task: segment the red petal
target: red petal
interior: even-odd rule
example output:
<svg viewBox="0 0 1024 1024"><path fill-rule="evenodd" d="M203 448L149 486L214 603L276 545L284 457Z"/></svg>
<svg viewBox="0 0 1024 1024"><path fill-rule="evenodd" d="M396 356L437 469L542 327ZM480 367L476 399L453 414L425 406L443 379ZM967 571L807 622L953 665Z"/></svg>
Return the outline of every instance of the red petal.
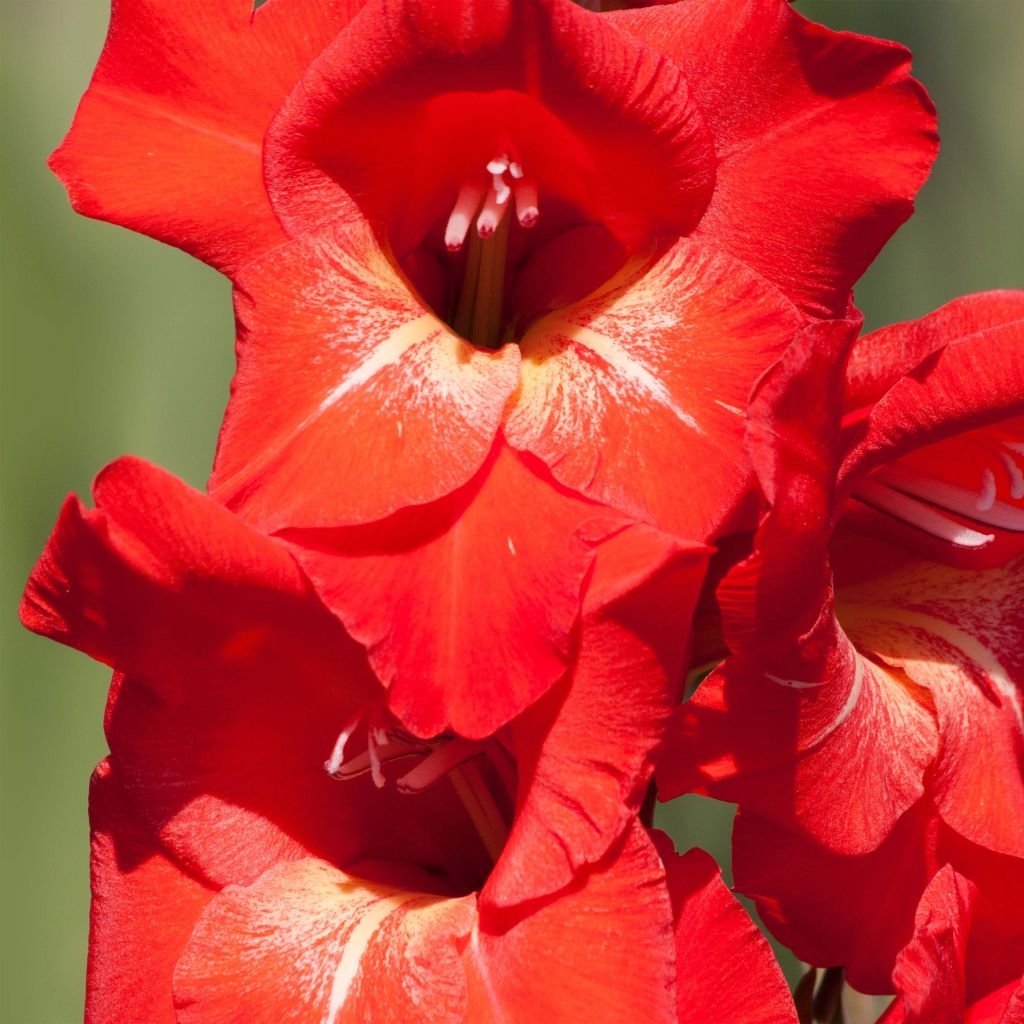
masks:
<svg viewBox="0 0 1024 1024"><path fill-rule="evenodd" d="M815 632L801 638L797 654L769 659L755 655L734 656L708 677L677 715L669 751L657 770L662 800L686 791L706 792L721 799L733 801L783 824L797 824L826 848L842 853L861 853L876 847L924 792L924 777L936 756L938 743L933 718L916 693L899 679L857 653L841 631L834 632L830 605Z"/></svg>
<svg viewBox="0 0 1024 1024"><path fill-rule="evenodd" d="M635 1019L640 1007L645 1022L676 1022L674 988L676 972L672 911L663 866L644 830L635 822L620 845L600 865L580 876L576 885L558 897L535 908L511 924L501 915L485 915L469 946L470 1003L467 1021L574 1021L583 1018L594 1024L617 1024Z"/></svg>
<svg viewBox="0 0 1024 1024"><path fill-rule="evenodd" d="M705 1024L710 1021L733 1021L745 1024L796 1024L797 1014L789 989L769 944L744 909L723 883L719 867L711 856L696 847L679 857L667 836L655 832L655 838L666 868L673 903L678 964L677 999L679 1024Z"/></svg>
<svg viewBox="0 0 1024 1024"><path fill-rule="evenodd" d="M715 193L698 231L780 285L797 302L815 313L845 314L849 290L912 208L913 198L928 173L937 148L934 111L922 87L908 76L909 53L901 46L850 34L833 32L805 20L783 0L700 0L611 16L614 20L669 56L683 70L714 138L718 167Z"/></svg>
<svg viewBox="0 0 1024 1024"><path fill-rule="evenodd" d="M106 760L96 769L90 789L90 814L92 829L91 876L92 896L85 1024L121 1024L128 1021L144 1021L148 1024L176 1024L171 987L173 969L201 912L214 894L173 863L137 820Z"/></svg>
<svg viewBox="0 0 1024 1024"><path fill-rule="evenodd" d="M1024 982L1015 980L997 990L989 993L967 1007L963 1019L964 1024L1024 1024ZM912 1020L908 1016L902 999L898 996L879 1020L877 1024L907 1024Z"/></svg>
<svg viewBox="0 0 1024 1024"><path fill-rule="evenodd" d="M798 337L782 361L762 381L751 407L748 450L771 506L757 533L755 555L733 569L718 589L724 632L734 655L705 681L677 716L677 732L658 775L663 797L695 788L737 801L787 825L797 821L822 843L840 852L859 852L876 847L899 818L924 792L923 774L935 757L937 740L933 718L910 687L858 654L835 619L827 557L835 466L838 456L838 397L842 384L842 355L851 337L846 324L817 327Z"/></svg>
<svg viewBox="0 0 1024 1024"><path fill-rule="evenodd" d="M169 5L157 0L119 0L113 5L110 32L93 78L67 138L51 159L51 166L67 188L72 204L80 213L121 224L183 248L227 272L285 239L264 192L261 161L262 137L272 117L309 62L347 23L363 0L274 0L254 12L252 0L185 0Z"/></svg>
<svg viewBox="0 0 1024 1024"><path fill-rule="evenodd" d="M1024 558L984 572L966 572L918 559L903 559L889 570L871 574L870 579L839 589L843 622L859 649L898 669L930 694L938 721L941 749L930 778L934 800L945 823L973 842L997 852L1024 858L1024 715L1021 702L1024 683L1024 592L1019 584L1024 574ZM859 542L852 557L864 561L866 544Z"/></svg>
<svg viewBox="0 0 1024 1024"><path fill-rule="evenodd" d="M1024 340L1024 309L1018 309L1018 319L962 338L952 340L894 383L872 408L862 437L845 456L841 474L845 487L852 487L866 472L884 463L889 463L912 450L970 430L1024 414L1024 359L1020 358Z"/></svg>
<svg viewBox="0 0 1024 1024"><path fill-rule="evenodd" d="M323 599L367 649L380 679L390 688L390 707L410 731L427 738L451 729L468 739L488 736L544 693L566 670L569 663L569 635L579 615L582 586L593 556L593 544L624 525L622 519L559 489L501 442L471 484L447 498L419 509L402 511L384 522L347 530L290 532L293 550L314 581Z"/></svg>
<svg viewBox="0 0 1024 1024"><path fill-rule="evenodd" d="M521 341L523 382L505 429L512 446L538 454L564 484L678 535L702 540L720 528L749 483L742 451L745 407L754 381L784 350L801 322L796 310L772 286L729 257L717 255L698 243L682 240L666 252L638 259L586 299L537 322Z"/></svg>
<svg viewBox="0 0 1024 1024"><path fill-rule="evenodd" d="M342 872L322 861L305 860L273 868L248 887L229 887L211 903L201 919L175 973L175 1000L180 1024L280 1024L283 1020L303 1024L379 1024L400 1021L412 1024L456 1024L463 1020L466 996L459 955L474 922L473 898L452 899L409 888L401 870L396 881L367 882Z"/></svg>
<svg viewBox="0 0 1024 1024"><path fill-rule="evenodd" d="M427 7L409 0L375 3L312 66L279 115L267 139L268 187L281 220L295 235L323 226L349 214L353 196L370 219L389 225L392 244L402 257L439 217L447 217L462 182L481 173L507 135L526 173L539 183L542 212L547 196L567 200L589 222L605 225L622 240L635 241L666 230L689 230L705 207L713 180L713 155L701 118L676 67L607 21L564 0L470 0ZM338 146L338 139L359 140L355 146Z"/></svg>
<svg viewBox="0 0 1024 1024"><path fill-rule="evenodd" d="M637 826L626 847L564 897L543 905L495 932L475 916L472 897L446 898L415 887L416 870L397 865L374 865L374 883L312 860L276 867L247 888L230 887L210 904L196 928L174 976L178 1021L208 1024L300 1022L436 1022L517 1020L574 1020L585 1007L587 1018L601 1024L619 1024L641 1005L648 1020L673 1022L671 911L662 867L651 845Z"/></svg>
<svg viewBox="0 0 1024 1024"><path fill-rule="evenodd" d="M935 869L928 835L929 809L921 804L903 817L880 848L865 855L852 857L833 854L802 835L740 810L733 833L733 864L737 891L756 899L758 913L774 935L804 961L822 967L845 965L848 981L860 991L879 993L892 992L891 973L897 954L911 936L917 900Z"/></svg>
<svg viewBox="0 0 1024 1024"><path fill-rule="evenodd" d="M965 1011L965 965L967 940L976 888L948 864L935 875L923 893L915 918L915 935L899 954L893 974L893 981L904 1003L905 1015L901 1019L908 1024L931 1024L936 1021L953 1021L962 1019Z"/></svg>
<svg viewBox="0 0 1024 1024"><path fill-rule="evenodd" d="M290 243L245 270L238 279L239 365L220 441L210 492L267 531L288 527L351 525L383 518L402 508L435 500L465 484L484 461L492 445L506 400L517 385L519 354L515 345L488 353L460 339L423 306L361 221L314 238Z"/></svg>
<svg viewBox="0 0 1024 1024"><path fill-rule="evenodd" d="M569 678L510 724L507 741L516 759L519 779L519 802L509 841L481 896L485 904L504 906L565 888L582 866L602 858L642 803L650 780L653 755L678 692L689 635L683 624L689 620L707 561L707 549L683 545L645 527L632 527L598 546L593 575L584 598L580 640Z"/></svg>
<svg viewBox="0 0 1024 1024"><path fill-rule="evenodd" d="M213 501L190 488L166 472L139 459L125 457L107 466L94 481L96 511L88 511L76 497L68 497L50 540L28 582L21 609L22 622L32 630L75 647L104 662L145 678L158 666L170 674L183 660L192 663L218 650L247 621L237 597L248 598L256 609L275 600L286 608L316 605L315 595L285 546L250 528ZM182 619L201 620L187 647L180 643ZM258 646L261 637L255 632L248 647Z"/></svg>
<svg viewBox="0 0 1024 1024"><path fill-rule="evenodd" d="M921 364L926 357L951 342L968 340L987 331L1009 325L1024 318L1024 291L1000 290L959 297L921 319L894 324L860 337L852 349L847 369L846 409L850 411L873 405L895 384Z"/></svg>

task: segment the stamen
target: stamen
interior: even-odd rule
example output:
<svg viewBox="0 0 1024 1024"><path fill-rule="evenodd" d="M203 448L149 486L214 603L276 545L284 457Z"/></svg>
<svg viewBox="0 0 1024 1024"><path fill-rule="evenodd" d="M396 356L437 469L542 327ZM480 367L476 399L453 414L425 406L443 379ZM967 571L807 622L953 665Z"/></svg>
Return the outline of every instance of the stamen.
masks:
<svg viewBox="0 0 1024 1024"><path fill-rule="evenodd" d="M370 760L371 774L374 784L379 789L384 788L385 780L381 766L381 762L377 750L376 736L380 731L371 729L368 733L367 752Z"/></svg>
<svg viewBox="0 0 1024 1024"><path fill-rule="evenodd" d="M1000 454L1010 480L1010 494L1012 499L1016 501L1024 499L1024 472L1017 464L1010 451L1005 451ZM1012 449L1012 445L1006 445L1006 449Z"/></svg>
<svg viewBox="0 0 1024 1024"><path fill-rule="evenodd" d="M497 232L492 239L482 242L478 279L472 322L472 332L470 336L477 344L493 348L498 346L501 324L508 231L508 220L503 217L499 222Z"/></svg>
<svg viewBox="0 0 1024 1024"><path fill-rule="evenodd" d="M471 223L483 199L485 190L483 185L476 182L465 182L461 187L445 229L445 244L448 251L457 252L462 248Z"/></svg>
<svg viewBox="0 0 1024 1024"><path fill-rule="evenodd" d="M1024 510L997 499L995 475L991 469L985 469L978 492L971 491L963 486L916 472L909 467L894 463L880 469L872 476L871 481L883 483L897 491L986 525L1019 532L1024 530ZM864 485L858 485L856 493L860 493Z"/></svg>
<svg viewBox="0 0 1024 1024"><path fill-rule="evenodd" d="M511 188L514 194L518 223L524 228L531 228L535 226L539 218L539 207L538 188L535 180L523 178L521 174L512 176L517 179Z"/></svg>
<svg viewBox="0 0 1024 1024"><path fill-rule="evenodd" d="M329 758L324 764L325 770L332 776L337 778L344 760L345 747L361 720L362 713L347 723L340 732L335 743Z"/></svg>
<svg viewBox="0 0 1024 1024"><path fill-rule="evenodd" d="M880 481L877 476L860 481L854 492L854 497L874 508L887 513L940 539L965 547L982 547L995 539L994 534L984 534L964 526L942 515L939 510L895 489Z"/></svg>
<svg viewBox="0 0 1024 1024"><path fill-rule="evenodd" d="M454 768L466 761L482 754L480 744L459 738L442 743L418 765L397 781L397 787L401 792L408 793L419 792L431 786Z"/></svg>
<svg viewBox="0 0 1024 1024"><path fill-rule="evenodd" d="M978 497L976 503L978 510L984 512L989 511L994 507L996 496L996 486L995 475L991 469L985 469L983 473L981 485Z"/></svg>
<svg viewBox="0 0 1024 1024"><path fill-rule="evenodd" d="M480 237L485 239L493 236L501 223L508 209L508 200L511 194L511 190L499 176L494 179L501 187L502 191L499 191L497 185L493 186L484 199L484 204L476 222L477 233Z"/></svg>
<svg viewBox="0 0 1024 1024"><path fill-rule="evenodd" d="M514 201L517 223L524 228L533 228L539 219L538 188L536 180L525 176L523 166L511 141L502 135L499 139L497 154L485 164L484 172L491 177L489 184L481 184L485 179L482 173L479 181L468 180L462 184L445 228L445 244L449 252L459 252L466 242L470 224L475 219L475 238L471 238L465 262L463 285L456 302L453 318L449 321L459 334L484 347L497 348L501 343L506 252L508 236L508 212Z"/></svg>

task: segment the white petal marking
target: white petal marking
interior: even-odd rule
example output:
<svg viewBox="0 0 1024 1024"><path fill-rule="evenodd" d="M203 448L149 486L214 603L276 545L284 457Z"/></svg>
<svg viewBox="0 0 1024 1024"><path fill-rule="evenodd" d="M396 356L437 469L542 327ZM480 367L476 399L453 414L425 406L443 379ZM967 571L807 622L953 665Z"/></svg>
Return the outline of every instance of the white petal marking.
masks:
<svg viewBox="0 0 1024 1024"><path fill-rule="evenodd" d="M422 896L421 893L389 890L394 894L383 897L369 907L349 934L344 946L341 958L333 979L327 1012L324 1018L324 1024L335 1024L349 995L363 956L371 939L383 922L393 913L403 905Z"/></svg>
<svg viewBox="0 0 1024 1024"><path fill-rule="evenodd" d="M594 352L624 378L670 410L686 426L700 434L704 432L694 417L678 406L663 383L644 366L607 336L594 330L569 323L564 323L559 326L559 332L572 341L582 345Z"/></svg>
<svg viewBox="0 0 1024 1024"><path fill-rule="evenodd" d="M371 356L330 391L320 404L317 410L301 424L300 429L334 405L350 392L364 384L383 369L398 362L406 352L419 343L427 339L433 333L441 329L441 324L433 313L422 315L404 324L374 349Z"/></svg>
<svg viewBox="0 0 1024 1024"><path fill-rule="evenodd" d="M850 716L861 696L865 672L865 660L851 647L851 651L854 661L854 678L846 701L836 717L809 742L803 746L802 750L809 750L818 746L836 731L843 722Z"/></svg>
<svg viewBox="0 0 1024 1024"><path fill-rule="evenodd" d="M1024 709L1021 705L1021 698L1017 688L1006 669L995 654L975 637L946 620L925 613L888 607L865 606L859 609L860 614L875 614L883 621L895 622L917 628L940 638L963 653L982 670L994 689L1007 701L1012 708L1019 727L1024 731Z"/></svg>

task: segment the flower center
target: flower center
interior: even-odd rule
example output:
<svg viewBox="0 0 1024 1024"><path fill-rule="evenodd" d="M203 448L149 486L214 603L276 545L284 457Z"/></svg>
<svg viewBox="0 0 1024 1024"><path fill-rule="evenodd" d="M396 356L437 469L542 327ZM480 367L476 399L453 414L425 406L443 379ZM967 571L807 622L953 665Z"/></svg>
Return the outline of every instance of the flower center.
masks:
<svg viewBox="0 0 1024 1024"><path fill-rule="evenodd" d="M514 808L516 777L514 761L497 740L477 742L445 735L426 740L411 735L386 711L377 708L359 715L341 730L324 768L333 779L348 780L370 774L376 788L386 787L385 765L401 762L405 770L393 782L398 791L407 794L419 793L447 778L463 806L492 862L496 862L507 839ZM347 751L356 734L361 734L366 747L353 755Z"/></svg>

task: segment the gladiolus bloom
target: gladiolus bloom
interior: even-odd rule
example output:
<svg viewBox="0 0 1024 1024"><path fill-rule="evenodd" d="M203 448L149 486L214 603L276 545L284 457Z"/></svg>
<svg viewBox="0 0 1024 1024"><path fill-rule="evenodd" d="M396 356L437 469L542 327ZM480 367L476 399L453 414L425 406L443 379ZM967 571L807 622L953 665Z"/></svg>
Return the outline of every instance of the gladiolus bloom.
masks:
<svg viewBox="0 0 1024 1024"><path fill-rule="evenodd" d="M840 328L830 337L802 337L765 381L752 407L749 446L770 506L761 522L753 555L734 569L717 589L730 656L679 712L680 733L659 775L664 796L696 788L740 803L736 848L738 885L757 895L768 920L799 954L818 964L845 964L855 985L885 992L896 953L910 937L917 897L940 866L948 861L980 887L995 906L1005 905L1013 869L995 869L992 859L1024 864L1021 687L1024 680L1024 610L1019 582L1024 563L1019 555L991 568L964 572L900 550L864 533L864 517L846 522L847 495L860 495L870 472L897 479L922 445L946 445L954 453L961 435L1012 422L1021 412L1024 378L1019 358L1024 294L997 294L960 301L985 313L991 324L959 336L933 333L944 317L927 318L918 328L930 343L874 400L867 415L840 432L843 354L849 343ZM898 887L868 913L860 895L821 914L824 892L857 893L878 877ZM950 460L940 470L954 479L962 469Z"/></svg>
<svg viewBox="0 0 1024 1024"><path fill-rule="evenodd" d="M726 521L748 485L741 458L742 411L752 381L780 353L795 325L792 303L811 312L846 312L852 283L906 214L935 153L934 116L901 47L815 27L781 0L705 1L660 10L597 15L564 0L334 3L274 0L253 12L246 0L158 7L130 0L116 7L107 44L71 132L52 162L79 208L173 242L241 278L241 367L213 481L214 492L266 528L353 525L441 497L472 478L486 458L500 424L513 447L536 454L562 484L679 535L703 540ZM615 460L601 453L609 439L618 446Z"/></svg>
<svg viewBox="0 0 1024 1024"><path fill-rule="evenodd" d="M677 625L689 615L707 556L638 526L603 544L584 601L584 618L571 679L498 735L475 745L447 735L424 745L387 722L364 654L322 605L283 543L255 532L215 503L144 463L123 459L100 474L92 513L71 498L28 586L22 614L27 626L93 654L117 669L106 720L112 755L99 768L93 786L93 906L88 1019L150 1021L407 1020L576 1019L622 1021L640 1007L655 1021L689 1020L697 1006L754 1007L763 1021L795 1020L783 982L763 940L722 885L710 860L694 851L679 859L660 836L657 850L635 817L651 774L651 757L672 706L687 636ZM741 984L725 965L733 942L750 955Z"/></svg>

